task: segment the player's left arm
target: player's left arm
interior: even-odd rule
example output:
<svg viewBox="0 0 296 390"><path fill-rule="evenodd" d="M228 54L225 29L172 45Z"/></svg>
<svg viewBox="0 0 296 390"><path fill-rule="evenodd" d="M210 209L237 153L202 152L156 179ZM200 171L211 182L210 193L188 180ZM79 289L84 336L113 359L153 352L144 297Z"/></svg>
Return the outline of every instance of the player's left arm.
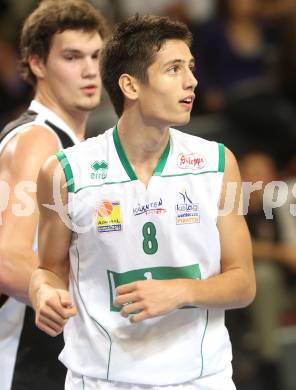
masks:
<svg viewBox="0 0 296 390"><path fill-rule="evenodd" d="M225 159L225 170L219 208L223 207L227 194L227 183L237 183L237 189L232 212L225 216L219 216L217 224L220 236L221 254L221 273L204 280L181 279L169 280L153 280L139 281L117 287L117 297L114 304L123 305L121 314L126 317L133 313L138 313L130 317L130 322L137 322L165 314L185 305L193 305L205 308L221 308L228 309L244 307L251 303L255 296L256 289L250 235L244 217L238 210L241 194L241 181L238 166L234 155L226 148Z"/></svg>
<svg viewBox="0 0 296 390"><path fill-rule="evenodd" d="M219 216L217 226L219 231L221 251L221 273L204 281L208 283L210 289L216 290L213 296L208 296L208 307L214 306L223 307L227 309L243 307L251 303L255 297L256 289L255 274L253 265L252 246L250 235L245 219L239 209L240 204L242 197L241 178L237 162L232 152L226 148L225 151L225 170L220 200L220 209L222 209L226 201L227 197L230 193L228 192L229 184L236 183L236 193L234 198L234 204L231 213ZM218 299L216 300L216 293Z"/></svg>

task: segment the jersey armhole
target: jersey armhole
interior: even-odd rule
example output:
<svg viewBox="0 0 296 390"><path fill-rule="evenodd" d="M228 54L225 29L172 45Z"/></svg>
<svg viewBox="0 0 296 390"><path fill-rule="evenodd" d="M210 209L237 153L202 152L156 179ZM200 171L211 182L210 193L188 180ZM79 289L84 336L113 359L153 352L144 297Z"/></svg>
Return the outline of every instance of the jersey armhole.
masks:
<svg viewBox="0 0 296 390"><path fill-rule="evenodd" d="M225 148L224 144L220 143L218 145L218 172L222 172L223 173L225 169Z"/></svg>
<svg viewBox="0 0 296 390"><path fill-rule="evenodd" d="M60 151L56 153L57 158L61 165L63 169L65 175L67 186L68 192L74 193L75 191L74 179L72 169L68 160L64 152L62 151Z"/></svg>

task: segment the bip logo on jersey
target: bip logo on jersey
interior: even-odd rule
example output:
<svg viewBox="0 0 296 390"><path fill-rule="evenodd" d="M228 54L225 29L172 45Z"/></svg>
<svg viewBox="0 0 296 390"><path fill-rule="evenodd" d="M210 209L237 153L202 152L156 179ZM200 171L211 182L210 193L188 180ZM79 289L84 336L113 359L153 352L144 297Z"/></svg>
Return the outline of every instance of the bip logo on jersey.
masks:
<svg viewBox="0 0 296 390"><path fill-rule="evenodd" d="M105 232L118 231L122 230L121 216L120 211L120 202L115 201L115 202L106 201L102 201L99 205L96 211L96 226L98 232Z"/></svg>
<svg viewBox="0 0 296 390"><path fill-rule="evenodd" d="M175 207L176 215L176 223L177 225L186 224L199 223L200 221L199 205L197 203L193 203L193 202L189 197L186 191L186 189L183 190L185 191L179 193L182 198L182 203L178 203Z"/></svg>

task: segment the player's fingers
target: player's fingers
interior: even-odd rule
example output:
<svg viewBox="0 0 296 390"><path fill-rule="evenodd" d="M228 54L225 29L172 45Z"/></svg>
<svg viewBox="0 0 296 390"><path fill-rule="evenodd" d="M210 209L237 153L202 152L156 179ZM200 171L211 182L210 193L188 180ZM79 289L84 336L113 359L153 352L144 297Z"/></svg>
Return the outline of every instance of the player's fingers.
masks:
<svg viewBox="0 0 296 390"><path fill-rule="evenodd" d="M37 324L36 322L37 327L44 332L53 337L54 337L61 333L62 330L58 331L54 328L53 328L42 322L38 322Z"/></svg>
<svg viewBox="0 0 296 390"><path fill-rule="evenodd" d="M77 314L77 310L75 305L73 304L72 299L68 291L66 290L60 290L62 289L58 290L57 291L59 295L61 304L67 311L66 313L67 317L68 318L73 316Z"/></svg>
<svg viewBox="0 0 296 390"><path fill-rule="evenodd" d="M62 319L67 319L66 313L66 309L62 306L59 300L55 299L56 300L48 300L46 303L46 308L47 310L50 309L58 315L58 316L64 318Z"/></svg>
<svg viewBox="0 0 296 390"><path fill-rule="evenodd" d="M114 305L119 307L125 304L130 304L128 303L135 302L136 300L136 298L134 294L130 293L128 294L127 294L116 296L116 298L114 300Z"/></svg>
<svg viewBox="0 0 296 390"><path fill-rule="evenodd" d="M148 318L150 318L145 310L141 311L139 311L139 312L133 315L130 315L129 317L129 321L132 323L138 323Z"/></svg>
<svg viewBox="0 0 296 390"><path fill-rule="evenodd" d="M59 325L63 325L65 320L67 319L67 318L57 312L56 310L49 306L45 306L47 307L41 307L39 311L39 316L43 318L47 318L52 321Z"/></svg>
<svg viewBox="0 0 296 390"><path fill-rule="evenodd" d="M77 309L75 305L71 305L73 306L67 308L68 314L68 318L69 318L76 315L77 313Z"/></svg>
<svg viewBox="0 0 296 390"><path fill-rule="evenodd" d="M61 303L59 297L58 299L52 300L47 301L47 305L61 317L64 319L67 319L73 315L73 309L71 308L64 307Z"/></svg>
<svg viewBox="0 0 296 390"><path fill-rule="evenodd" d="M61 304L65 307L68 308L72 307L73 305L71 297L68 291L66 290L59 289L57 290L56 290L59 296Z"/></svg>
<svg viewBox="0 0 296 390"><path fill-rule="evenodd" d="M118 295L130 293L136 289L137 283L138 282L134 282L130 283L118 286L116 289L116 294Z"/></svg>
<svg viewBox="0 0 296 390"><path fill-rule="evenodd" d="M67 319L71 317L76 315L77 313L77 309L75 305L71 304L66 304L66 305L65 307L63 303L62 304L65 310L64 309L64 313Z"/></svg>
<svg viewBox="0 0 296 390"><path fill-rule="evenodd" d="M143 306L141 302L134 302L136 303L132 303L124 305L121 310L120 314L124 317L128 317L129 315L139 313L143 308Z"/></svg>
<svg viewBox="0 0 296 390"><path fill-rule="evenodd" d="M65 324L66 324L67 321L63 321L65 322L59 324L49 318L40 316L38 320L38 324L40 324L44 327L46 327L56 333L56 335L62 332Z"/></svg>

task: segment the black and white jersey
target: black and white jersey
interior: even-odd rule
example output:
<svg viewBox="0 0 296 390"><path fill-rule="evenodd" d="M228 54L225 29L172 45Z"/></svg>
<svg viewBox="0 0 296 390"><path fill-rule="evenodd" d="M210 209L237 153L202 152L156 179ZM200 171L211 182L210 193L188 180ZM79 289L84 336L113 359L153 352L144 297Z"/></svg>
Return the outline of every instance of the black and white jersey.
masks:
<svg viewBox="0 0 296 390"><path fill-rule="evenodd" d="M11 297L0 295L0 390L60 390L64 389L66 370L58 360L58 356L64 345L62 334L54 339L38 329L35 324L35 314L31 308ZM16 120L8 124L0 133L0 155L11 139L26 127L37 125L46 128L56 136L61 148L66 148L80 142L73 131L53 112L33 99L28 110ZM36 242L33 250L37 250Z"/></svg>

